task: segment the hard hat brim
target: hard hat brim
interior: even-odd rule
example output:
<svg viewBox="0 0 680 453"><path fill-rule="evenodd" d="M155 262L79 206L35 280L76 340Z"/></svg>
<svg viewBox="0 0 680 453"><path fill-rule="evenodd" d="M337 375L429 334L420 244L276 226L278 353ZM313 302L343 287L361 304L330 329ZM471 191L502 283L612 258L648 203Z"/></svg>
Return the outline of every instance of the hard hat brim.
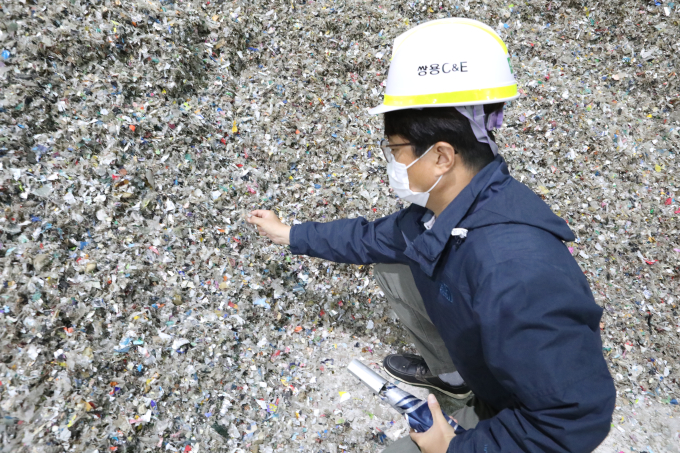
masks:
<svg viewBox="0 0 680 453"><path fill-rule="evenodd" d="M410 109L434 108L449 107L472 105L480 105L498 103L511 101L519 98L520 94L518 92L516 95L508 97L496 99L488 100L470 101L466 102L439 104L412 105L400 106L392 106L383 104L367 110L370 115L376 115L392 111Z"/></svg>

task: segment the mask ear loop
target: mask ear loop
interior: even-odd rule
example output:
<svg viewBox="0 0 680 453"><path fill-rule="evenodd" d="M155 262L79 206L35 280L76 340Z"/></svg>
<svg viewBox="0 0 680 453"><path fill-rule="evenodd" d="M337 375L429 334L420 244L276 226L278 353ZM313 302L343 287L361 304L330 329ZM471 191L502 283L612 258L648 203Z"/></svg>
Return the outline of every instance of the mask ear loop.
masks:
<svg viewBox="0 0 680 453"><path fill-rule="evenodd" d="M406 167L406 169L410 168L412 166L429 152L435 145L434 143L431 147L426 150L423 154L410 164ZM443 175L441 175L431 188L425 192L429 194L439 183L443 177Z"/></svg>
<svg viewBox="0 0 680 453"><path fill-rule="evenodd" d="M406 169L410 168L412 166L428 153L434 146L433 144L431 147L426 150L423 154L406 167Z"/></svg>
<svg viewBox="0 0 680 453"><path fill-rule="evenodd" d="M485 115L483 105L475 105L473 106L463 106L455 107L460 113L468 119L476 138L479 142L488 144L493 152L494 156L498 154L498 145L488 136L488 130L500 127L502 123L503 114L502 110L499 112L495 112L489 115Z"/></svg>

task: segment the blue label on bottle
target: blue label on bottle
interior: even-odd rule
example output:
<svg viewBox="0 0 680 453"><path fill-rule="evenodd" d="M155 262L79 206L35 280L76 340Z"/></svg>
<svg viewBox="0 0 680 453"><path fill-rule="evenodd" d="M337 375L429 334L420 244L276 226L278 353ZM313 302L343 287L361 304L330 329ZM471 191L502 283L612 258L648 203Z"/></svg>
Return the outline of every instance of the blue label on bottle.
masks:
<svg viewBox="0 0 680 453"><path fill-rule="evenodd" d="M417 432L426 432L433 424L432 414L426 402L425 403L413 411L406 414L407 419L410 426L412 428ZM447 421L454 429L455 434L461 434L466 431L461 427L452 419L448 415L442 411L444 416Z"/></svg>

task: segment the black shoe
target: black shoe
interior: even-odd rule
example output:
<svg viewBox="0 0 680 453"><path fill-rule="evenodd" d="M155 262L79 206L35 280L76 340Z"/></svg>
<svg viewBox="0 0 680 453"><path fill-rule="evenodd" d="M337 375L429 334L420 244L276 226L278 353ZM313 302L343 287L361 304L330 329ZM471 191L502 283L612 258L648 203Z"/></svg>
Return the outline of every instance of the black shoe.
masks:
<svg viewBox="0 0 680 453"><path fill-rule="evenodd" d="M388 375L398 380L411 385L434 388L445 394L457 399L465 399L471 392L469 388L464 382L460 385L455 386L447 383L431 373L425 361L422 357L411 354L393 354L387 356L383 362L384 369Z"/></svg>

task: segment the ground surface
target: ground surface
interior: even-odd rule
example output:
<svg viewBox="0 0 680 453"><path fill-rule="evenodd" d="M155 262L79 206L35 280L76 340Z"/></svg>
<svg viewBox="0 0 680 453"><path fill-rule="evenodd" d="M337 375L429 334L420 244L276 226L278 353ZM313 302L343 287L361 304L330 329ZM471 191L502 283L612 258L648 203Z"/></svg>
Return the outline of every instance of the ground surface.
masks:
<svg viewBox="0 0 680 453"><path fill-rule="evenodd" d="M339 265L296 256L257 237L242 219L250 208L275 209L287 223L360 216L375 220L402 206L389 192L382 161L376 158L374 145L382 135L380 118L368 117L365 109L380 103L393 37L422 21L451 16L475 17L496 29L508 45L522 97L506 106L505 124L496 137L514 177L532 187L570 226L579 238L569 246L589 280L597 302L604 308L602 331L605 354L620 395L611 433L599 452L678 451L678 281L680 261L678 183L678 12L673 2L532 1L515 4L493 1L285 1L7 0L0 3L0 312L0 402L2 449L13 452L196 451L378 451L405 431L405 425L348 375L344 368L353 357L378 364L384 355L410 346L375 285L369 267Z"/></svg>

